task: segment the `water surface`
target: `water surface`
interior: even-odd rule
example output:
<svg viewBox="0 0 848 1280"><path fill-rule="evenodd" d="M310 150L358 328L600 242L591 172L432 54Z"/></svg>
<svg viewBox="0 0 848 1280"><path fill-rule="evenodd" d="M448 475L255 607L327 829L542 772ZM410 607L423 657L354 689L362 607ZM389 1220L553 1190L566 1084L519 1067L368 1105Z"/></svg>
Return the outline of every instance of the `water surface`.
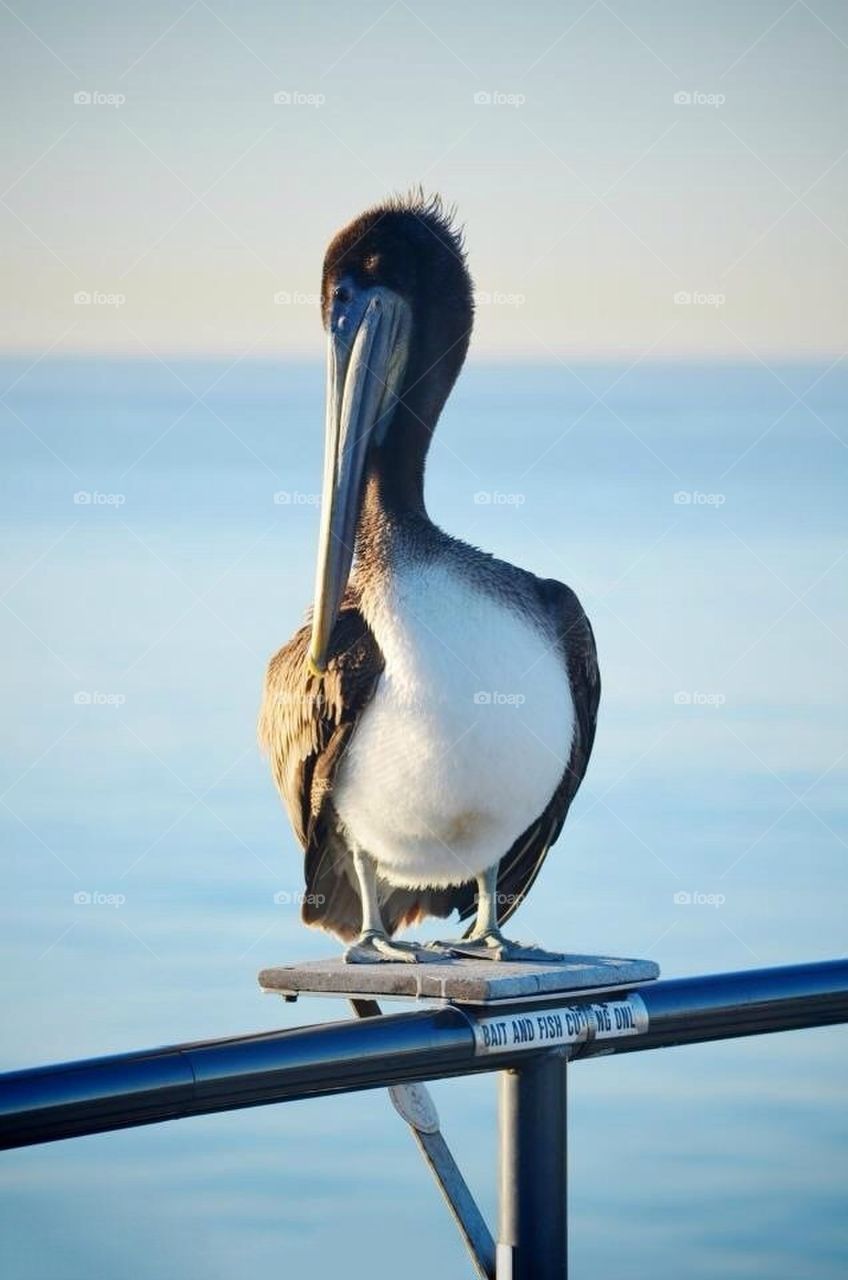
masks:
<svg viewBox="0 0 848 1280"><path fill-rule="evenodd" d="M5 710L0 766L4 860L3 1066L8 1067L346 1016L341 1003L287 1005L256 993L255 971L268 963L330 954L333 941L298 924L301 860L255 746L254 725L264 660L295 628L311 593L321 441L322 369L248 364L47 361L3 363L3 548ZM452 532L577 589L596 628L605 692L594 760L561 840L515 924L518 936L578 950L653 957L668 976L836 957L845 951L846 374L824 366L500 368L468 368L447 410L432 453L427 489L432 516ZM3 1274L11 1280L89 1280L93 1275L224 1280L280 1276L463 1276L469 1269L437 1195L386 1098L378 1092L104 1135L6 1155L1 1162ZM571 1073L571 1227L573 1275L666 1276L834 1280L847 1272L845 1031L825 1029L578 1064ZM435 1085L446 1132L490 1219L494 1219L495 1094L492 1080Z"/></svg>

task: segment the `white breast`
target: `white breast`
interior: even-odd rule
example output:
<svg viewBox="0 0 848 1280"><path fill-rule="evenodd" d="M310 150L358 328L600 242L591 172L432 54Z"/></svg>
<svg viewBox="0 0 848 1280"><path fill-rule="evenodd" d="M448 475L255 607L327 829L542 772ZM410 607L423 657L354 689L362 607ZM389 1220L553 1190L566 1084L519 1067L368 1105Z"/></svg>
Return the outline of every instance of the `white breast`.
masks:
<svg viewBox="0 0 848 1280"><path fill-rule="evenodd" d="M453 570L440 564L400 572L379 604L365 610L386 662L372 701L362 715L337 775L332 802L353 844L372 855L389 881L406 886L441 886L469 881L497 862L546 807L565 770L573 736L574 712L562 652L531 620L474 587Z"/></svg>

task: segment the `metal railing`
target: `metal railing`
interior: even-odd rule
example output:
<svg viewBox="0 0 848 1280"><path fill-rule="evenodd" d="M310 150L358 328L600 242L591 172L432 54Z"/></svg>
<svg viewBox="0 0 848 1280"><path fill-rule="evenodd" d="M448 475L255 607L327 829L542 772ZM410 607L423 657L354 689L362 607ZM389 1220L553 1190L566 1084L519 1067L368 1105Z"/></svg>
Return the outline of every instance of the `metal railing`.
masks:
<svg viewBox="0 0 848 1280"><path fill-rule="evenodd" d="M481 1219L468 1230L455 1189L421 1136L439 1130L431 1116L420 1122L399 1107L417 1134L466 1237L478 1274L504 1280L544 1280L565 1276L565 1064L603 1055L848 1022L848 959L673 980L657 980L641 986L583 996L572 993L507 1007L450 1005L382 1016L374 1002L353 1002L359 1019L219 1040L212 1040L14 1071L0 1076L0 1147L6 1149L214 1112L491 1071L501 1071L501 1219L497 1255Z"/></svg>

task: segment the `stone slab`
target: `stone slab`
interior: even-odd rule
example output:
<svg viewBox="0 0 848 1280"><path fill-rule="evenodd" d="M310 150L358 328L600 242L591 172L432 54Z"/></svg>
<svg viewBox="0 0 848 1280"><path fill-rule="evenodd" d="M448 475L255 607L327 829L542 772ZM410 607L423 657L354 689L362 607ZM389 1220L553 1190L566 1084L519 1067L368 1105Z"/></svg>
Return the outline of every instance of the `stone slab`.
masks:
<svg viewBox="0 0 848 1280"><path fill-rule="evenodd" d="M348 964L340 957L270 967L260 971L259 982L263 990L294 998L300 995L426 1000L475 1005L512 1001L531 1001L557 995L636 986L659 977L659 965L649 960L588 955L568 955L560 962L502 962L463 958L434 963L404 963Z"/></svg>

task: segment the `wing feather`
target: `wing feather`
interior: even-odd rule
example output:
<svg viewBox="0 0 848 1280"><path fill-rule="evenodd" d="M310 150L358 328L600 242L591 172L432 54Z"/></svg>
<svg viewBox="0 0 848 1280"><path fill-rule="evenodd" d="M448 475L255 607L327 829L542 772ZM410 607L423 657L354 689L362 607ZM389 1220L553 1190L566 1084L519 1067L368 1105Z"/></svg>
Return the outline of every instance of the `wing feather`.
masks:
<svg viewBox="0 0 848 1280"><path fill-rule="evenodd" d="M259 735L296 836L305 852L306 893L302 913L305 923L320 925L346 938L357 936L361 921L361 908L349 849L335 821L330 800L336 769L360 716L371 697L383 668L383 656L355 601L346 600L335 625L326 672L321 676L312 675L306 666L311 626L303 626L269 662L259 719Z"/></svg>

